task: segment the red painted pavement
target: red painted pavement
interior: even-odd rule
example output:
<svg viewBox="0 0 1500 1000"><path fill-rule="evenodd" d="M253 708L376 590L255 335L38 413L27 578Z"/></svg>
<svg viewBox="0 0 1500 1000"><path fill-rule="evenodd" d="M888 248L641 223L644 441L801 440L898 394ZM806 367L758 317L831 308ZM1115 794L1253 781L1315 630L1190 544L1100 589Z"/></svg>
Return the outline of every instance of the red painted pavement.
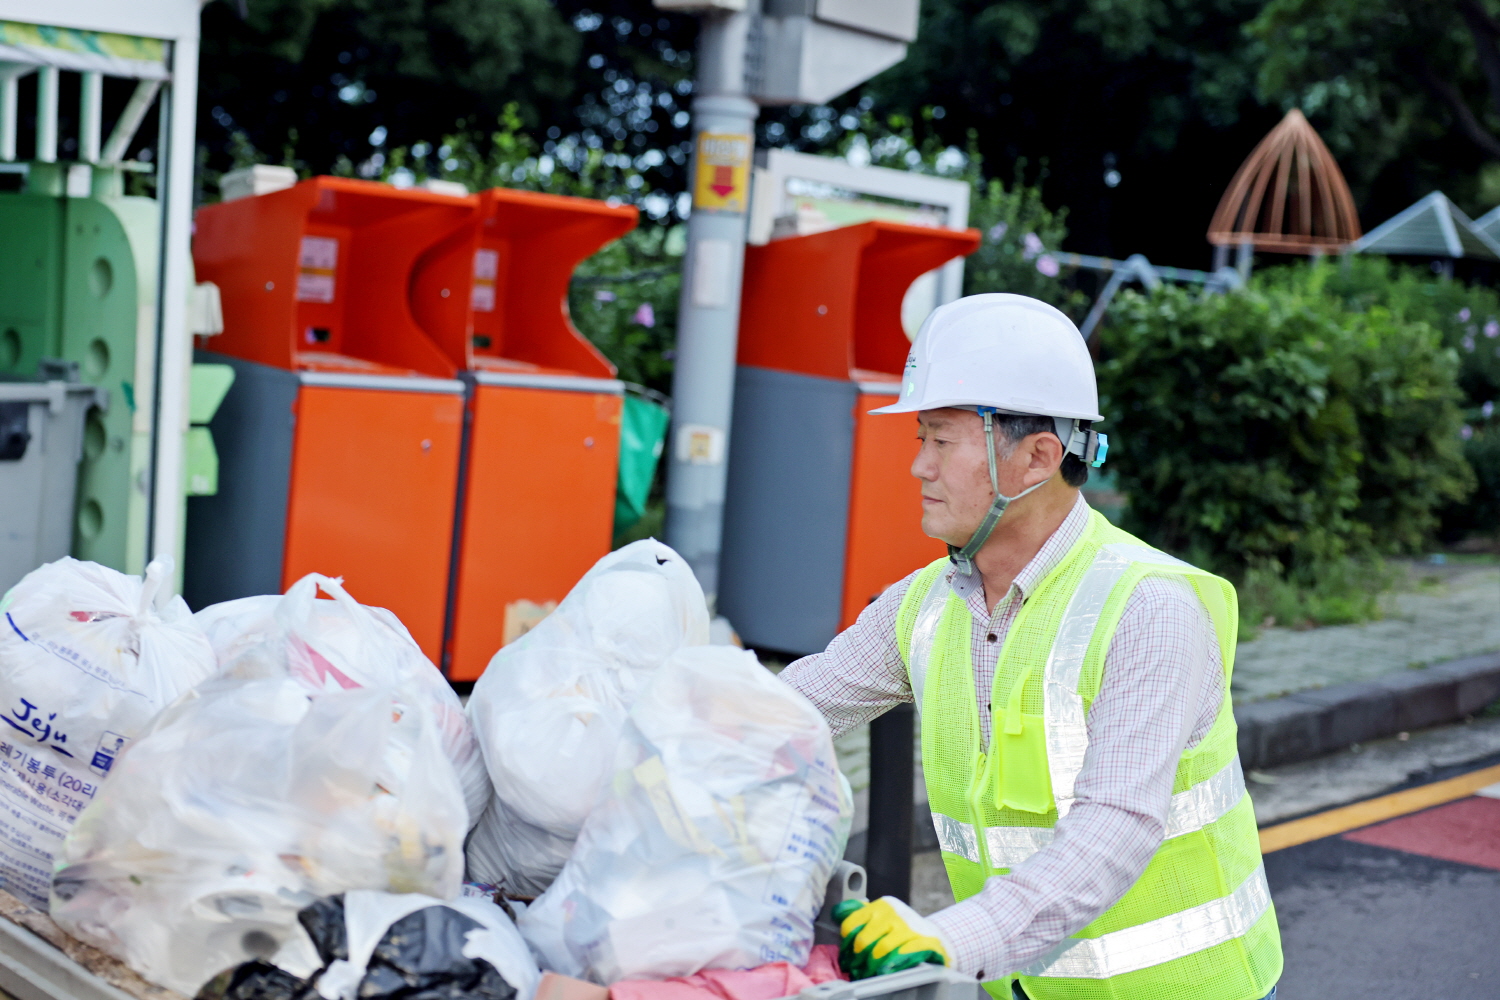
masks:
<svg viewBox="0 0 1500 1000"><path fill-rule="evenodd" d="M1344 834L1347 840L1500 871L1500 799L1472 797Z"/></svg>

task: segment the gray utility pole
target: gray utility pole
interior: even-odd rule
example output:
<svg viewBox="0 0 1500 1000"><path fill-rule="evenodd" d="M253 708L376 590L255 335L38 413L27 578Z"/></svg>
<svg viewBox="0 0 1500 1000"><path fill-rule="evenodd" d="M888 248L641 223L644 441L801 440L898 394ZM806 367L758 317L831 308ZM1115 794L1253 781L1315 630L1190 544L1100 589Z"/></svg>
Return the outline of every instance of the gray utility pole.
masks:
<svg viewBox="0 0 1500 1000"><path fill-rule="evenodd" d="M690 217L679 308L673 391L673 428L669 450L666 535L668 541L691 565L713 607L716 600L726 481L726 457L732 404L754 125L759 106L746 94L746 64L755 10L712 10L702 14L693 108L695 143L691 169L693 208Z"/></svg>
<svg viewBox="0 0 1500 1000"><path fill-rule="evenodd" d="M654 0L658 9L696 12L701 17L693 114L695 141L690 175L692 199L678 321L673 396L673 424L668 453L666 537L694 570L713 609L716 602L742 282L754 138L753 128L760 105L826 102L904 58L907 43L916 37L918 0Z"/></svg>

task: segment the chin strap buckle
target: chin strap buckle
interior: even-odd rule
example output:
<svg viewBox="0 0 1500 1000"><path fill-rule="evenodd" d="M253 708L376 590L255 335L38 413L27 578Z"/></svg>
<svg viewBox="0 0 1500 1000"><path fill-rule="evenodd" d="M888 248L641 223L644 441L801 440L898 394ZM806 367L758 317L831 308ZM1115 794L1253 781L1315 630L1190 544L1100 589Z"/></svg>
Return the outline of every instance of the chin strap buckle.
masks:
<svg viewBox="0 0 1500 1000"><path fill-rule="evenodd" d="M1093 468L1098 468L1104 464L1108 450L1108 442L1107 435L1091 430L1085 430L1080 427L1078 421L1065 418L1053 418L1058 425L1058 437L1063 440L1065 453L1077 456L1087 465Z"/></svg>
<svg viewBox="0 0 1500 1000"><path fill-rule="evenodd" d="M1088 438L1082 457L1083 461L1092 468L1100 468L1105 462L1108 450L1108 436L1091 430L1087 432Z"/></svg>

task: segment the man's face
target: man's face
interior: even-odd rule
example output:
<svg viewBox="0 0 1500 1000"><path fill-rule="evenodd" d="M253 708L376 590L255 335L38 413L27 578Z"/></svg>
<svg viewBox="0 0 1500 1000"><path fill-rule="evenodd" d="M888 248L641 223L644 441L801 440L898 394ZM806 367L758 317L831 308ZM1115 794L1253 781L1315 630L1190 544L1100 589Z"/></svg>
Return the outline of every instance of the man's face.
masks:
<svg viewBox="0 0 1500 1000"><path fill-rule="evenodd" d="M911 472L922 482L922 531L951 545L961 546L967 542L981 522L993 498L989 477L982 417L972 411L948 408L920 412L918 416L918 438L921 444ZM1007 487L1007 471L1002 462L999 471L1002 491Z"/></svg>

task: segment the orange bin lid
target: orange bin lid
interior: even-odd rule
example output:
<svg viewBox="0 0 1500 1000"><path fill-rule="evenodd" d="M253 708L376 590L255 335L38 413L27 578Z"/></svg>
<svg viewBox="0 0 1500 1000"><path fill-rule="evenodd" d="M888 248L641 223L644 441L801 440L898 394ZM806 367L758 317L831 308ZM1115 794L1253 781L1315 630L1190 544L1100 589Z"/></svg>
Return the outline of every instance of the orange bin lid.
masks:
<svg viewBox="0 0 1500 1000"><path fill-rule="evenodd" d="M471 228L431 251L413 285L417 313L452 363L461 368L557 372L612 378L616 369L571 323L567 300L568 286L579 263L637 225L638 209L596 200L506 189L491 189L476 195L477 211ZM440 294L455 281L455 266L469 276L462 299Z"/></svg>
<svg viewBox="0 0 1500 1000"><path fill-rule="evenodd" d="M879 374L900 378L910 346L901 323L901 306L907 290L919 276L978 248L981 236L976 229L950 230L874 221L816 234L783 239L747 248L737 363L842 380L860 380Z"/></svg>
<svg viewBox="0 0 1500 1000"><path fill-rule="evenodd" d="M472 229L479 200L349 178L315 177L282 191L203 207L195 216L194 259L198 279L216 282L222 294L225 329L209 345L216 351L279 368L415 373L451 378L458 368L439 347L415 305L413 278L432 247ZM467 299L469 283L450 282L447 298Z"/></svg>

